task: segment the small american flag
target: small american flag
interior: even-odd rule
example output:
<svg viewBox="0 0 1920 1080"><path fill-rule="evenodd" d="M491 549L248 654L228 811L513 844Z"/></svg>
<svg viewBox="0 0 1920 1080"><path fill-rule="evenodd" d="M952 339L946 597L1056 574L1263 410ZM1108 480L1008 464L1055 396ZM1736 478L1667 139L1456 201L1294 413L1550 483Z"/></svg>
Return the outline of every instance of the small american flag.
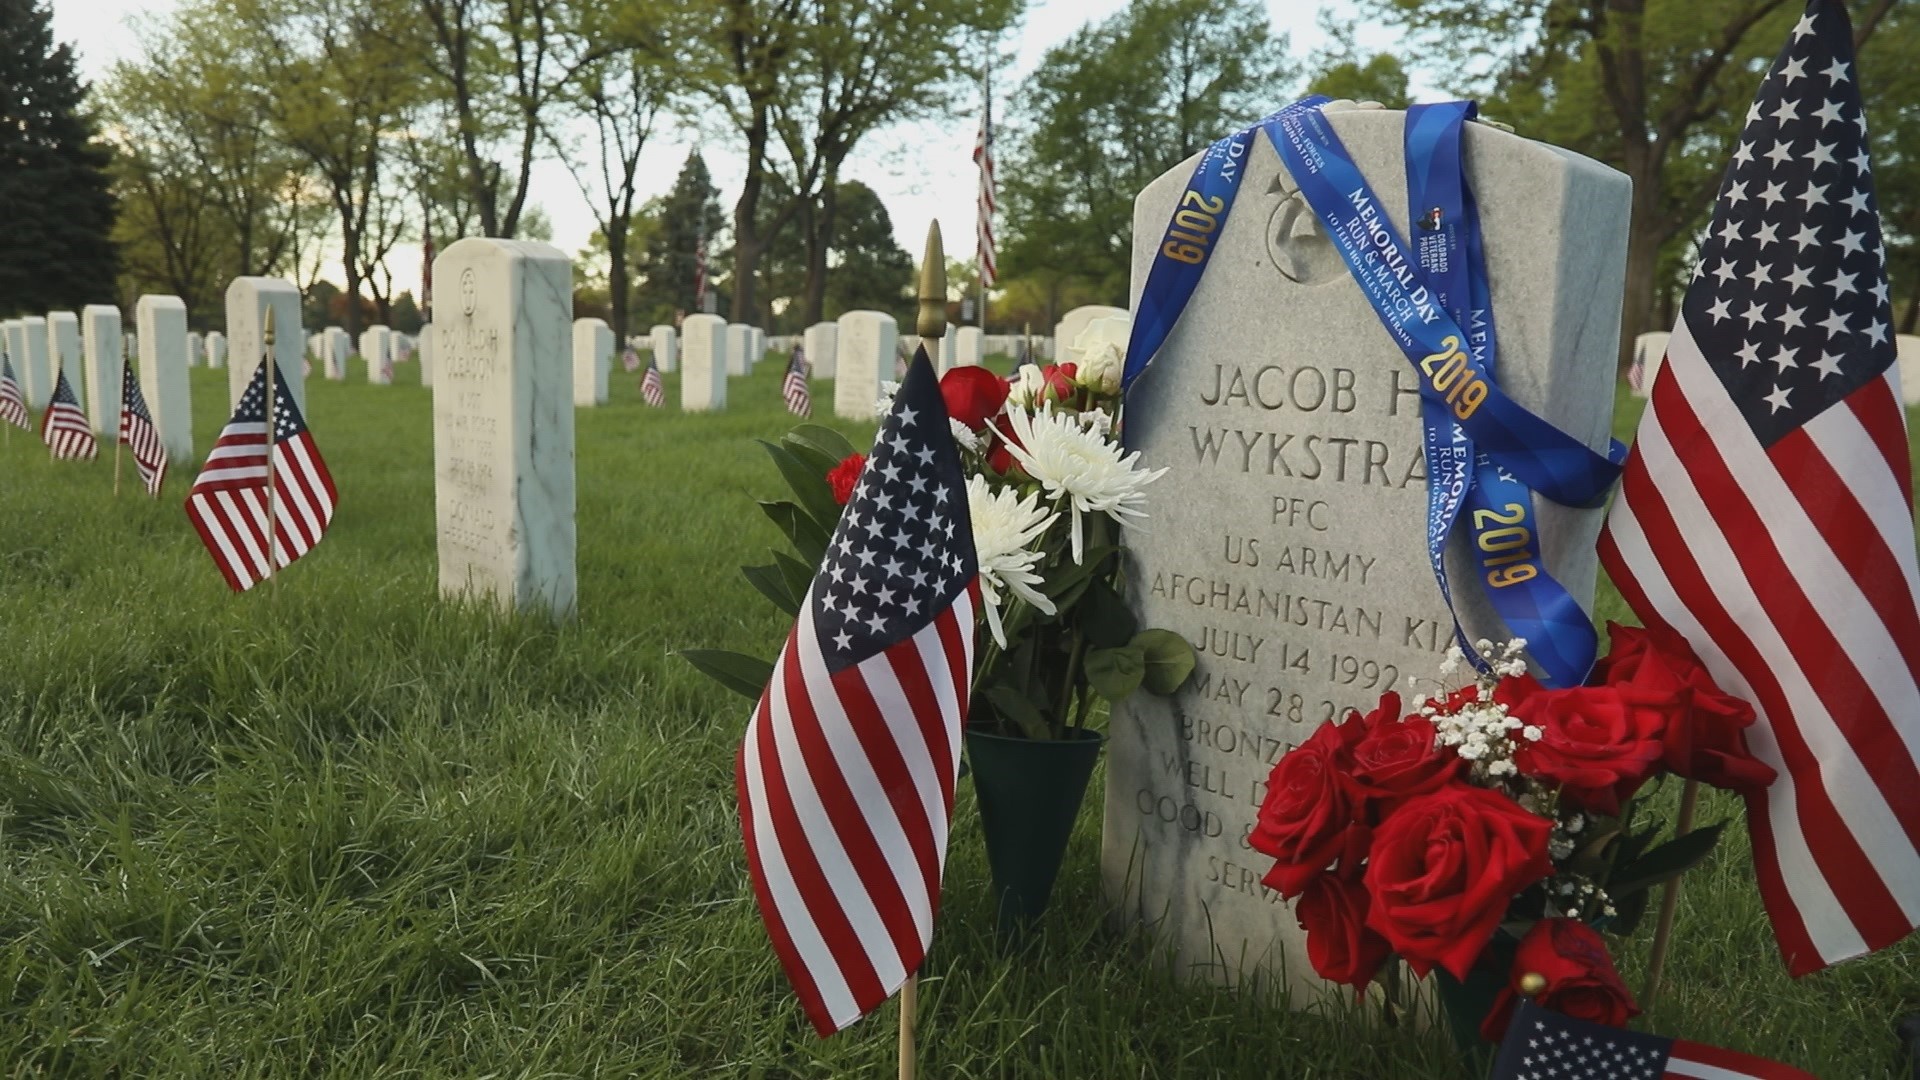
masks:
<svg viewBox="0 0 1920 1080"><path fill-rule="evenodd" d="M783 396L790 413L806 419L811 415L809 380L811 365L805 358L802 345L794 345L783 385Z"/></svg>
<svg viewBox="0 0 1920 1080"><path fill-rule="evenodd" d="M639 369L640 360L638 352L632 345L627 345L622 354L622 361L624 369L630 373Z"/></svg>
<svg viewBox="0 0 1920 1080"><path fill-rule="evenodd" d="M938 904L962 729L969 702L978 575L965 484L937 382L923 350L897 396L745 735L736 770L741 822L754 889L772 944L811 1022L822 1036L841 1030L882 1003L917 970L926 953Z"/></svg>
<svg viewBox="0 0 1920 1080"><path fill-rule="evenodd" d="M98 446L86 416L79 404L64 373L64 368L57 371L56 387L43 418L41 429L42 438L55 459L92 459L97 455Z"/></svg>
<svg viewBox="0 0 1920 1080"><path fill-rule="evenodd" d="M10 362L10 357L0 352L0 421L11 423L24 430L31 430L31 418Z"/></svg>
<svg viewBox="0 0 1920 1080"><path fill-rule="evenodd" d="M1684 634L1718 682L1754 704L1758 720L1747 733L1755 755L1780 774L1769 788L1746 795L1757 883L1789 970L1798 976L1897 942L1920 921L1920 608L1908 454L1884 258L1846 9L1840 2L1812 0L1762 86L1722 185L1712 227L1658 374L1600 548L1607 570L1641 619Z"/></svg>
<svg viewBox="0 0 1920 1080"><path fill-rule="evenodd" d="M119 442L129 447L142 480L151 496L157 497L160 493L168 463L166 452L157 434L136 376L129 362L123 361L123 396L118 435Z"/></svg>
<svg viewBox="0 0 1920 1080"><path fill-rule="evenodd" d="M655 361L651 357L641 383L641 392L644 400L649 406L660 407L664 405L665 395L663 378Z"/></svg>
<svg viewBox="0 0 1920 1080"><path fill-rule="evenodd" d="M1637 393L1645 389L1644 383L1646 366L1644 354L1637 349L1627 373L1627 380L1630 388Z"/></svg>
<svg viewBox="0 0 1920 1080"><path fill-rule="evenodd" d="M244 591L306 553L321 539L332 518L337 499L333 481L297 406L281 380L274 383L273 432L271 441L272 483L269 487L269 437L266 411L268 363L259 366L232 417L212 449L190 491L186 512L224 577L235 591ZM266 525L270 501L275 528L270 542Z"/></svg>
<svg viewBox="0 0 1920 1080"><path fill-rule="evenodd" d="M1809 1072L1757 1057L1693 1042L1614 1028L1569 1017L1524 1000L1519 1006L1500 1049L1490 1080L1571 1080L1576 1077L1600 1077L1613 1080L1817 1080Z"/></svg>

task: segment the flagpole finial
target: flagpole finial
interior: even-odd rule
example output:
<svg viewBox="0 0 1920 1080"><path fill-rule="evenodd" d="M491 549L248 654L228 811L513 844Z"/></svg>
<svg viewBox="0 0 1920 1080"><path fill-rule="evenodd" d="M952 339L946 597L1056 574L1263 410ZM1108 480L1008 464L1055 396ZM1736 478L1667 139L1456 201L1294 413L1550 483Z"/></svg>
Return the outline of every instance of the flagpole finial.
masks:
<svg viewBox="0 0 1920 1080"><path fill-rule="evenodd" d="M946 309L947 287L943 246L938 219L930 222L919 282L917 332L921 338L936 339L943 337L946 331Z"/></svg>
<svg viewBox="0 0 1920 1080"><path fill-rule="evenodd" d="M1519 981L1518 988L1522 995L1531 998L1545 991L1547 987L1547 980L1542 974L1535 972L1527 972L1522 975Z"/></svg>
<svg viewBox="0 0 1920 1080"><path fill-rule="evenodd" d="M267 305L265 313L263 336L263 343L270 348L275 343L275 314L273 306Z"/></svg>

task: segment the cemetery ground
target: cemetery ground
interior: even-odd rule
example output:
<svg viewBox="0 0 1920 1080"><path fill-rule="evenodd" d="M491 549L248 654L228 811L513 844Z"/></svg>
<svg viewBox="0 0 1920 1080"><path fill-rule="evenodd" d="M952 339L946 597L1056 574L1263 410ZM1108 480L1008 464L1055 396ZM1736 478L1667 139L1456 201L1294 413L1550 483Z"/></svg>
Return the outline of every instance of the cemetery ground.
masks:
<svg viewBox="0 0 1920 1080"><path fill-rule="evenodd" d="M829 1041L815 1038L786 987L752 904L735 817L733 754L748 708L672 655L690 645L769 653L788 627L736 572L777 537L750 500L777 495L781 482L752 437L774 438L792 422L779 403L780 363L731 382L729 410L701 416L644 407L633 375L615 370L612 404L577 412L580 619L562 627L439 602L436 591L430 396L405 364L392 388L310 379L310 420L341 494L329 537L278 581L241 597L227 592L180 510L194 467L177 463L160 502L145 499L129 460L116 501L111 453L92 463L51 463L33 435L15 430L0 448L0 1058L7 1076L867 1077L892 1075L894 1006ZM998 945L971 789L960 784L943 907L921 993L920 1066L925 1077L1135 1078L1140 1077L1472 1077L1484 1067L1460 1060L1440 1033L1388 1028L1332 995L1303 1013L1197 985L1157 969L1149 943L1105 928L1097 878L1100 778L1096 778L1048 918L1020 948ZM1744 832L1736 825L1711 861L1687 878L1666 989L1647 1026L1792 1062L1831 1080L1891 1074L1894 1021L1920 1008L1920 944L1912 942L1795 983L1784 975L1753 886ZM196 446L203 454L226 417L226 372L193 371ZM1637 989L1652 919L1620 953ZM1622 392L1619 433L1629 435L1638 404ZM1734 814L1730 801L1710 799L1703 821ZM1602 618L1625 613L1603 584Z"/></svg>

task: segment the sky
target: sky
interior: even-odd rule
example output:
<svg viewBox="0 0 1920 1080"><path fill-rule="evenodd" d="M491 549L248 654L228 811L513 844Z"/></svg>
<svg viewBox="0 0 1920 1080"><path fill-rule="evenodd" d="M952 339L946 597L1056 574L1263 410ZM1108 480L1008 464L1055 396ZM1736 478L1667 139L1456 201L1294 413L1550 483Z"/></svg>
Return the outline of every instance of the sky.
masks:
<svg viewBox="0 0 1920 1080"><path fill-rule="evenodd" d="M918 259L929 218L939 218L948 255L961 258L972 249L977 174L970 158L978 122L977 112L945 122L902 125L872 134L847 164L845 179L858 180L877 191L887 208L901 245ZM176 0L52 0L55 35L76 47L84 78L103 77L115 60L138 53L136 25L145 20L164 25ZM727 140L703 139L695 132L670 128L656 132L642 156L639 187L643 199L669 190L690 148L700 147L729 211L744 173L743 154ZM1010 70L995 75L997 85L1011 88L1036 66L1046 50L1088 23L1101 20L1125 6L1126 0L1031 0L1025 20L1013 41L1015 58ZM571 256L584 248L596 227L590 206L567 168L557 161L542 161L533 171L530 200L542 208L553 225L553 243ZM1327 44L1316 23L1320 10L1346 7L1332 0L1265 0L1273 27L1291 38L1294 54L1304 55ZM398 290L417 289L419 247L400 244L389 258ZM1379 28L1363 28L1358 38L1362 47L1385 48L1392 40ZM1275 106L1295 87L1274 87ZM1005 99L997 101L996 116L1005 113ZM589 125L582 141L592 141Z"/></svg>

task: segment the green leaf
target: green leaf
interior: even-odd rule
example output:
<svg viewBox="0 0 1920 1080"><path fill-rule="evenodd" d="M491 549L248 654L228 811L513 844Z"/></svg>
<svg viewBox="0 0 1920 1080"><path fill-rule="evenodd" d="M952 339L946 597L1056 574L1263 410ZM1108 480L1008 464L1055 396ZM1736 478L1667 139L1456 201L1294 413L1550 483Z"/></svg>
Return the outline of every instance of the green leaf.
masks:
<svg viewBox="0 0 1920 1080"><path fill-rule="evenodd" d="M1723 822L1701 828L1654 848L1628 866L1618 868L1606 886L1608 893L1617 898L1675 878L1705 859L1717 842L1725 826Z"/></svg>
<svg viewBox="0 0 1920 1080"><path fill-rule="evenodd" d="M788 554L777 550L771 552L785 579L790 593L798 603L806 597L816 572L813 568Z"/></svg>
<svg viewBox="0 0 1920 1080"><path fill-rule="evenodd" d="M1111 703L1121 701L1141 686L1146 672L1146 657L1144 648L1132 645L1115 648L1092 649L1086 654L1084 671L1092 688Z"/></svg>
<svg viewBox="0 0 1920 1080"><path fill-rule="evenodd" d="M758 700L771 677L774 665L759 658L722 650L691 649L680 651L678 655L697 669L725 687L753 700Z"/></svg>
<svg viewBox="0 0 1920 1080"><path fill-rule="evenodd" d="M790 616L798 616L799 600L790 592L787 580L778 564L768 564L759 566L744 566L740 569L748 581L778 608Z"/></svg>
<svg viewBox="0 0 1920 1080"><path fill-rule="evenodd" d="M823 558L831 537L813 518L791 501L762 501L757 504L793 544L801 561L818 565Z"/></svg>
<svg viewBox="0 0 1920 1080"><path fill-rule="evenodd" d="M1066 560L1044 572L1045 581L1040 591L1055 603L1058 613L1063 616L1077 603L1108 556L1119 549L1110 546L1086 549L1084 561L1078 565Z"/></svg>
<svg viewBox="0 0 1920 1080"><path fill-rule="evenodd" d="M1190 643L1180 634L1164 629L1149 629L1140 632L1133 637L1130 644L1142 650L1146 665L1143 684L1148 691L1158 695L1172 695L1185 682L1195 668L1196 658Z"/></svg>
<svg viewBox="0 0 1920 1080"><path fill-rule="evenodd" d="M830 486L822 474L811 469L791 452L781 446L761 440L761 444L772 458L803 508L824 531L831 532L838 523L842 508L834 499Z"/></svg>
<svg viewBox="0 0 1920 1080"><path fill-rule="evenodd" d="M1017 690L1003 684L995 684L986 688L986 696L998 712L1005 718L1012 721L1029 739L1043 740L1052 738L1052 731L1044 716L1032 702Z"/></svg>
<svg viewBox="0 0 1920 1080"><path fill-rule="evenodd" d="M1076 618L1079 629L1089 643L1095 647L1112 648L1126 645L1133 636L1138 626L1137 620L1122 598L1104 578L1095 576L1090 581L1076 608Z"/></svg>
<svg viewBox="0 0 1920 1080"><path fill-rule="evenodd" d="M783 442L798 442L808 446L831 462L829 469L857 451L843 435L835 430L821 425L808 423L796 426L783 438Z"/></svg>

